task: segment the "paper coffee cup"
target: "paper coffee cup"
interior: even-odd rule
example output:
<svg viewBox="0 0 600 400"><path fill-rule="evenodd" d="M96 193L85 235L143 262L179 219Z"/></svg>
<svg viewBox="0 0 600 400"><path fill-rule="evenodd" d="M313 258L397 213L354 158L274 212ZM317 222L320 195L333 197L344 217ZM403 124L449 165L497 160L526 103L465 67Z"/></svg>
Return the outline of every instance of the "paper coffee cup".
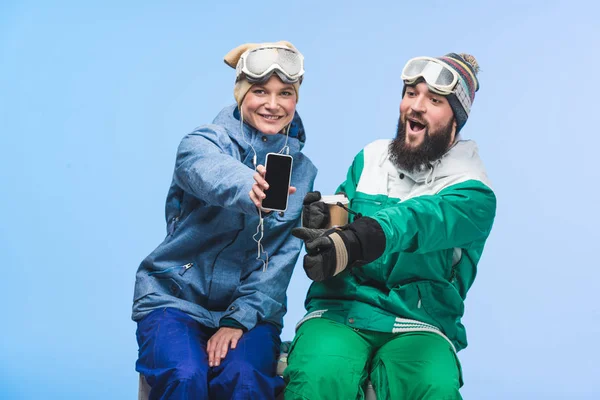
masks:
<svg viewBox="0 0 600 400"><path fill-rule="evenodd" d="M340 194L336 195L328 195L322 196L321 201L329 206L330 218L330 222L326 228L331 228L348 224L348 212L343 208L337 205L338 202L342 204L347 207L349 203L348 199L345 195Z"/></svg>

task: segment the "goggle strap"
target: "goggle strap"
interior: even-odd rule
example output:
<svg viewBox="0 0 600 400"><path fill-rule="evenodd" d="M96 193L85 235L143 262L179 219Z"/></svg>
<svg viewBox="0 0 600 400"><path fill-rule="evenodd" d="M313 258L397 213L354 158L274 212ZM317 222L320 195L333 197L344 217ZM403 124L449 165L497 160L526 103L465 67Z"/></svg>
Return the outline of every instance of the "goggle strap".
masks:
<svg viewBox="0 0 600 400"><path fill-rule="evenodd" d="M471 100L466 91L462 79L459 79L459 81L456 86L455 90L453 91L457 98L461 104L467 115L469 115L472 104Z"/></svg>

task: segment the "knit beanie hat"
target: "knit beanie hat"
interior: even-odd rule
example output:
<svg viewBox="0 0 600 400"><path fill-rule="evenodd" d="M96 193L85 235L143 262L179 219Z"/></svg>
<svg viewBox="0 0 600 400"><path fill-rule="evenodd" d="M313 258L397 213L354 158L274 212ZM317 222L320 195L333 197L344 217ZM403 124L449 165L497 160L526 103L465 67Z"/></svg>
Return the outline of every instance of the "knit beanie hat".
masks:
<svg viewBox="0 0 600 400"><path fill-rule="evenodd" d="M477 74L479 70L479 66L477 61L474 56L464 53L450 53L440 57L436 57L458 73L459 79L457 86L453 93L447 96L448 101L450 106L453 111L457 126L457 134L467 122L471 107L475 97L475 93L479 88L479 82L477 78ZM404 87L403 94L406 89L406 84Z"/></svg>
<svg viewBox="0 0 600 400"><path fill-rule="evenodd" d="M268 46L285 46L295 50L297 50L292 43L285 41L278 41L280 42L268 43L249 43L243 44L233 49L226 54L224 58L224 62L235 70L241 56L245 53L245 52L256 48ZM245 96L253 85L253 84L243 77L240 76L236 81L234 88L234 97L237 103L240 107ZM296 93L296 102L298 102L299 94L300 81L292 84L292 85Z"/></svg>

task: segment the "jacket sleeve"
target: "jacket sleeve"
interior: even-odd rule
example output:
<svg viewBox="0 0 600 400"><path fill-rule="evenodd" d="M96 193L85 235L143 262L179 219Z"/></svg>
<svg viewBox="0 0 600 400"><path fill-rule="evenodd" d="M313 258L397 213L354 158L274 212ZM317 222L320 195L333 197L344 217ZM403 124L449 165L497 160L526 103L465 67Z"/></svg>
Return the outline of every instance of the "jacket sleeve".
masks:
<svg viewBox="0 0 600 400"><path fill-rule="evenodd" d="M258 213L249 196L254 180L253 181L254 170L243 164L239 148L230 138L222 127L212 125L208 125L198 129L184 137L179 146L177 154L174 176L175 182L185 191L203 201L209 205L232 209L253 215Z"/></svg>
<svg viewBox="0 0 600 400"><path fill-rule="evenodd" d="M279 318L287 308L286 293L294 268L299 256L302 242L290 234L276 254L270 257L267 269L263 271L262 266L248 275L241 283L234 295L235 300L230 305L223 317L224 319L231 318L238 322L248 330L252 329L257 323L262 321L274 323L281 329Z"/></svg>
<svg viewBox="0 0 600 400"><path fill-rule="evenodd" d="M397 252L406 252L425 253L454 247L468 249L475 243L486 239L490 232L493 224L496 208L496 198L494 192L487 186L478 180L469 180L464 182L450 186L433 195L425 195L409 199L394 206L379 211L372 216L382 227L386 239L385 254Z"/></svg>

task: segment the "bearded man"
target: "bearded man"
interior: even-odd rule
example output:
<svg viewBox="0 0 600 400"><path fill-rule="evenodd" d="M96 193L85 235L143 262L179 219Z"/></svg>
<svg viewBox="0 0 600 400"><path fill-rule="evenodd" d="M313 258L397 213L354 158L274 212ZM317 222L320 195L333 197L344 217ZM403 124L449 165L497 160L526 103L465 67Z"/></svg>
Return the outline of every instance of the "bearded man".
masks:
<svg viewBox="0 0 600 400"><path fill-rule="evenodd" d="M351 224L327 230L328 214L318 192L310 192L304 200L303 225L292 233L304 240L307 252L303 266L312 283L306 301L307 315L298 324L284 376L287 383L285 399L363 399L366 381L371 380L378 399L461 399L459 390L463 383L460 365L456 353L467 346L465 327L461 323L466 295L476 276L476 269L495 218L496 200L474 142L461 139L459 133L466 123L479 83L477 62L472 55L451 53L441 57L419 57L409 60L402 72L404 86L396 137L392 140L378 140L368 145L356 156L345 181L336 191L348 196Z"/></svg>

